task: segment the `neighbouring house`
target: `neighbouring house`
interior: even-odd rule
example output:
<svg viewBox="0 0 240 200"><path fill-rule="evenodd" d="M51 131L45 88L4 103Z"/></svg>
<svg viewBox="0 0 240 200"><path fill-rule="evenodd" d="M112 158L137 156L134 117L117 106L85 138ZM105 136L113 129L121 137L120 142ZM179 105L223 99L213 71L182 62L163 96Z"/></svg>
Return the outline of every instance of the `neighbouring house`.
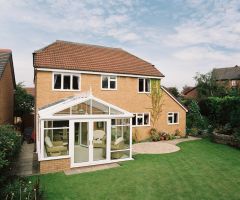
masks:
<svg viewBox="0 0 240 200"><path fill-rule="evenodd" d="M14 92L16 88L16 87L13 62L12 55L12 51L8 49L0 49L0 125L5 124L13 124L14 120Z"/></svg>
<svg viewBox="0 0 240 200"><path fill-rule="evenodd" d="M189 87L185 88L182 92L182 96L187 99L197 99L198 95L197 87L196 86L194 87Z"/></svg>
<svg viewBox="0 0 240 200"><path fill-rule="evenodd" d="M237 66L232 67L222 68L217 68L213 69L212 73L215 80L219 83L227 87L228 88L233 88L240 87L240 67L236 65Z"/></svg>
<svg viewBox="0 0 240 200"><path fill-rule="evenodd" d="M33 62L35 74L35 122L37 143L37 150L41 173L64 170L77 167L130 160L132 159L132 136L139 140L147 139L150 135L150 129L152 128L150 111L149 109L152 105L149 95L151 92L151 79L161 80L164 76L155 66L119 48L114 48L63 41L57 41L33 53ZM174 134L178 129L182 135L185 135L187 109L180 103L163 87L163 107L157 123L158 130Z"/></svg>

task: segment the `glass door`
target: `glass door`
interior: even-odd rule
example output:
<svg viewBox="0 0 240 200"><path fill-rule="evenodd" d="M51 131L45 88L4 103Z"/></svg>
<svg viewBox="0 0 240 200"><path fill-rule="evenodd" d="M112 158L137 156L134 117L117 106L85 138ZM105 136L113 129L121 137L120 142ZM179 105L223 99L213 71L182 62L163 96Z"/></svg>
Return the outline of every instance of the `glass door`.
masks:
<svg viewBox="0 0 240 200"><path fill-rule="evenodd" d="M89 155L90 151L89 139L90 141L89 126L89 122L75 122L74 125L74 163L81 163L88 162L90 161L90 157Z"/></svg>

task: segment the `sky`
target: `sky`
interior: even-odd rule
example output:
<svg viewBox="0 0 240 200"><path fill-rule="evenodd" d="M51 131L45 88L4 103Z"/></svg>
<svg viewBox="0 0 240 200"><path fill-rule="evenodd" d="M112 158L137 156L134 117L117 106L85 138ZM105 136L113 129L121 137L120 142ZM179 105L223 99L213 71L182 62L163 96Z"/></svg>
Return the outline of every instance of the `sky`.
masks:
<svg viewBox="0 0 240 200"><path fill-rule="evenodd" d="M17 82L23 82L27 86L33 86L33 78L32 53L36 50L41 48L57 40L63 40L91 44L122 48L139 57L153 64L166 76L161 83L168 87L177 87L181 90L184 85L192 86L196 83L193 78L197 72L202 73L207 73L213 68L229 67L239 65L240 51L240 0L234 0L123 0L84 0L80 1L66 0L0 0L0 48L7 48L12 50L15 73Z"/></svg>

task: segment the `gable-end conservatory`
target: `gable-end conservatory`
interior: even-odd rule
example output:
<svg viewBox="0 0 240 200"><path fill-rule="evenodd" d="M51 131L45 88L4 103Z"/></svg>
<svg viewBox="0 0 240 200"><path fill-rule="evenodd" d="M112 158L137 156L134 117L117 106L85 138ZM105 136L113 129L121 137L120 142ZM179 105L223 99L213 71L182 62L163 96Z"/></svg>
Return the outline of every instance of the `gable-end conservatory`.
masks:
<svg viewBox="0 0 240 200"><path fill-rule="evenodd" d="M58 159L70 158L71 167L85 166L132 159L132 114L124 110L99 99L88 93L82 93L81 95L68 98L43 108L39 110L38 117L39 133L37 139L37 148L39 161Z"/></svg>

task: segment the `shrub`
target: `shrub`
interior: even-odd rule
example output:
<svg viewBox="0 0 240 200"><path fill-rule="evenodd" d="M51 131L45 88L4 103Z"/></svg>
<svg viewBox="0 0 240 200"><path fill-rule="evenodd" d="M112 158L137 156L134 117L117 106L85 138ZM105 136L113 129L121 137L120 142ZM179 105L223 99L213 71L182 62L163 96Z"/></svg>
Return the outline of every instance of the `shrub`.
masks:
<svg viewBox="0 0 240 200"><path fill-rule="evenodd" d="M14 160L17 156L20 151L21 147L21 137L18 133L14 131L13 127L9 125L3 125L1 126L0 127L0 185L5 185L5 183L8 179L11 174L11 165Z"/></svg>
<svg viewBox="0 0 240 200"><path fill-rule="evenodd" d="M152 141L159 141L160 139L159 135L156 129L154 128L153 127L150 131L150 133Z"/></svg>

